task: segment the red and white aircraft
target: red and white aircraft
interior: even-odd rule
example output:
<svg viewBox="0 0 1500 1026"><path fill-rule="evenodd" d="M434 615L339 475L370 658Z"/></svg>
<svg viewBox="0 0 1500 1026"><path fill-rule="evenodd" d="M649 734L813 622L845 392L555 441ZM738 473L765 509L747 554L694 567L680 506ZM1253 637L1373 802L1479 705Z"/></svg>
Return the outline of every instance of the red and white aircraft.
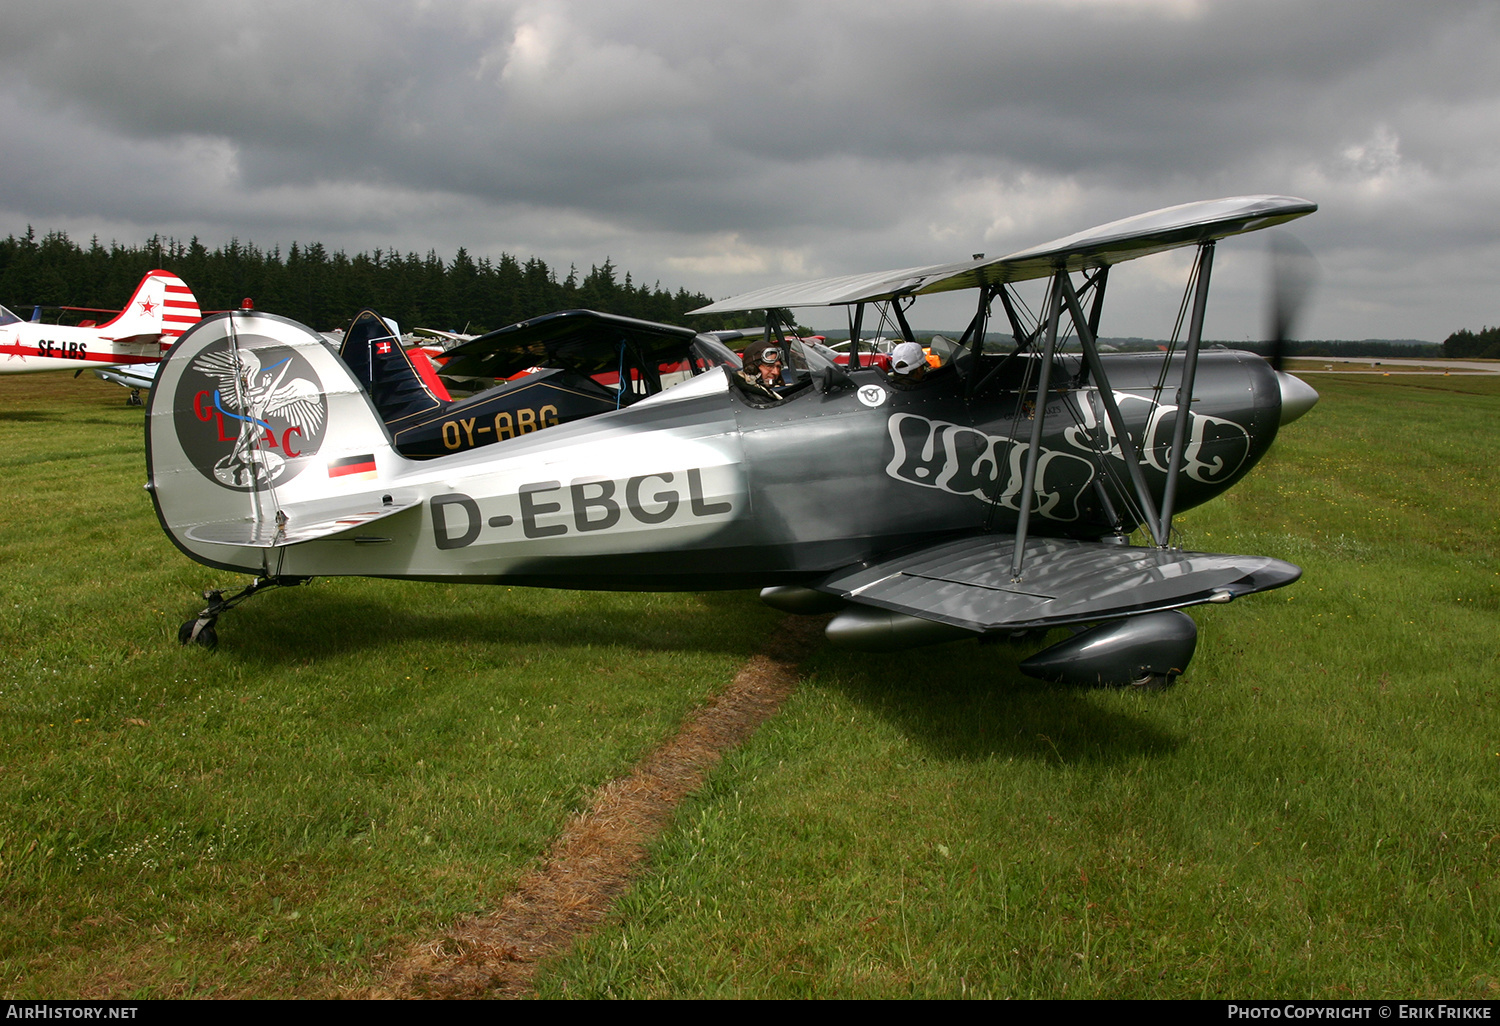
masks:
<svg viewBox="0 0 1500 1026"><path fill-rule="evenodd" d="M113 319L101 325L68 326L27 321L0 305L0 373L27 373L60 370L94 370L109 380L117 380L115 372L134 371L126 377L143 379L140 383L120 381L133 389L148 387L157 363L185 330L201 319L201 312L192 291L178 276L164 270L151 270L142 280L127 304Z"/></svg>

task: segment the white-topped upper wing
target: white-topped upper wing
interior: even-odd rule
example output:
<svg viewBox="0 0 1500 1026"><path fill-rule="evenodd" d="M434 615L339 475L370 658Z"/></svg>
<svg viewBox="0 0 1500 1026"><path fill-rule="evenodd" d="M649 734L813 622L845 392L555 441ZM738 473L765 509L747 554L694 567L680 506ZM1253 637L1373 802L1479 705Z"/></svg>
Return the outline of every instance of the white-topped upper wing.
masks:
<svg viewBox="0 0 1500 1026"><path fill-rule="evenodd" d="M911 292L913 287L924 284L935 276L970 270L983 261L972 261L967 263L938 265L829 277L778 285L742 294L690 312L696 314L702 314L774 308L846 304Z"/></svg>
<svg viewBox="0 0 1500 1026"><path fill-rule="evenodd" d="M1105 266L1187 245L1192 245L1280 224L1316 211L1317 204L1290 196L1240 196L1182 204L1126 218L998 258L810 280L757 290L704 306L692 313L721 313L771 308L846 304L885 300L901 295L921 295L1046 277L1063 268L1074 271Z"/></svg>

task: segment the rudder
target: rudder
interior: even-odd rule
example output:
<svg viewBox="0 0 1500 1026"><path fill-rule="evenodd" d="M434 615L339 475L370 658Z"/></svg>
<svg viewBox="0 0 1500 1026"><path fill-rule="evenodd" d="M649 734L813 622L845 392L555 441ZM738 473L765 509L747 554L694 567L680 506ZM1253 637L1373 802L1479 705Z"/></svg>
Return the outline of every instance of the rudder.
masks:
<svg viewBox="0 0 1500 1026"><path fill-rule="evenodd" d="M163 352L178 340L184 332L201 319L201 311L191 290L176 274L159 269L146 273L120 314L100 327L101 332L110 332L115 340L120 341L148 336L158 338Z"/></svg>
<svg viewBox="0 0 1500 1026"><path fill-rule="evenodd" d="M447 404L448 396L439 397L423 378L386 322L373 309L364 309L354 318L344 336L340 349L340 356L353 374L367 389L373 403L387 425L397 426L419 415L437 413Z"/></svg>
<svg viewBox="0 0 1500 1026"><path fill-rule="evenodd" d="M296 542L300 525L323 521L344 510L381 505L379 478L392 474L401 461L363 389L332 349L311 329L282 317L254 312L233 312L212 316L190 329L165 357L149 400L146 421L148 485L162 525L179 548L201 563L248 573L268 573L275 548Z"/></svg>

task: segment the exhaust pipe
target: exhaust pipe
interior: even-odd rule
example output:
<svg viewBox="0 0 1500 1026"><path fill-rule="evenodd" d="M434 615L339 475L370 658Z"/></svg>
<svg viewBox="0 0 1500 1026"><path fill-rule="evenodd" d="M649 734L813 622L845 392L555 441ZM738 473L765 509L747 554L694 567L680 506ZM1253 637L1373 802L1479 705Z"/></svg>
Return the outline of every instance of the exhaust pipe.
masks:
<svg viewBox="0 0 1500 1026"><path fill-rule="evenodd" d="M968 629L895 612L866 606L851 606L836 616L825 628L825 634L831 643L842 648L870 652L893 652L926 645L977 637L976 633Z"/></svg>

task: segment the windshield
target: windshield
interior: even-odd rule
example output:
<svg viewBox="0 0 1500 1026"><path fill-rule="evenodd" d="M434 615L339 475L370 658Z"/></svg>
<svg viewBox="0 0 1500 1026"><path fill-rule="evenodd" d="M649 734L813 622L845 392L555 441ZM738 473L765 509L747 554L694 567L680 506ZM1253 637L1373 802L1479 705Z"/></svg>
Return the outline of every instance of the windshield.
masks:
<svg viewBox="0 0 1500 1026"><path fill-rule="evenodd" d="M22 322L22 319L7 308L0 306L0 326L3 326Z"/></svg>
<svg viewBox="0 0 1500 1026"><path fill-rule="evenodd" d="M708 335L700 335L691 343L690 350L693 363L693 374L699 374L718 366L727 366L733 371L741 370L742 365L741 358L721 341Z"/></svg>
<svg viewBox="0 0 1500 1026"><path fill-rule="evenodd" d="M794 367L815 376L822 372L824 368L836 366L835 353L827 347L809 339L795 339L790 341Z"/></svg>

